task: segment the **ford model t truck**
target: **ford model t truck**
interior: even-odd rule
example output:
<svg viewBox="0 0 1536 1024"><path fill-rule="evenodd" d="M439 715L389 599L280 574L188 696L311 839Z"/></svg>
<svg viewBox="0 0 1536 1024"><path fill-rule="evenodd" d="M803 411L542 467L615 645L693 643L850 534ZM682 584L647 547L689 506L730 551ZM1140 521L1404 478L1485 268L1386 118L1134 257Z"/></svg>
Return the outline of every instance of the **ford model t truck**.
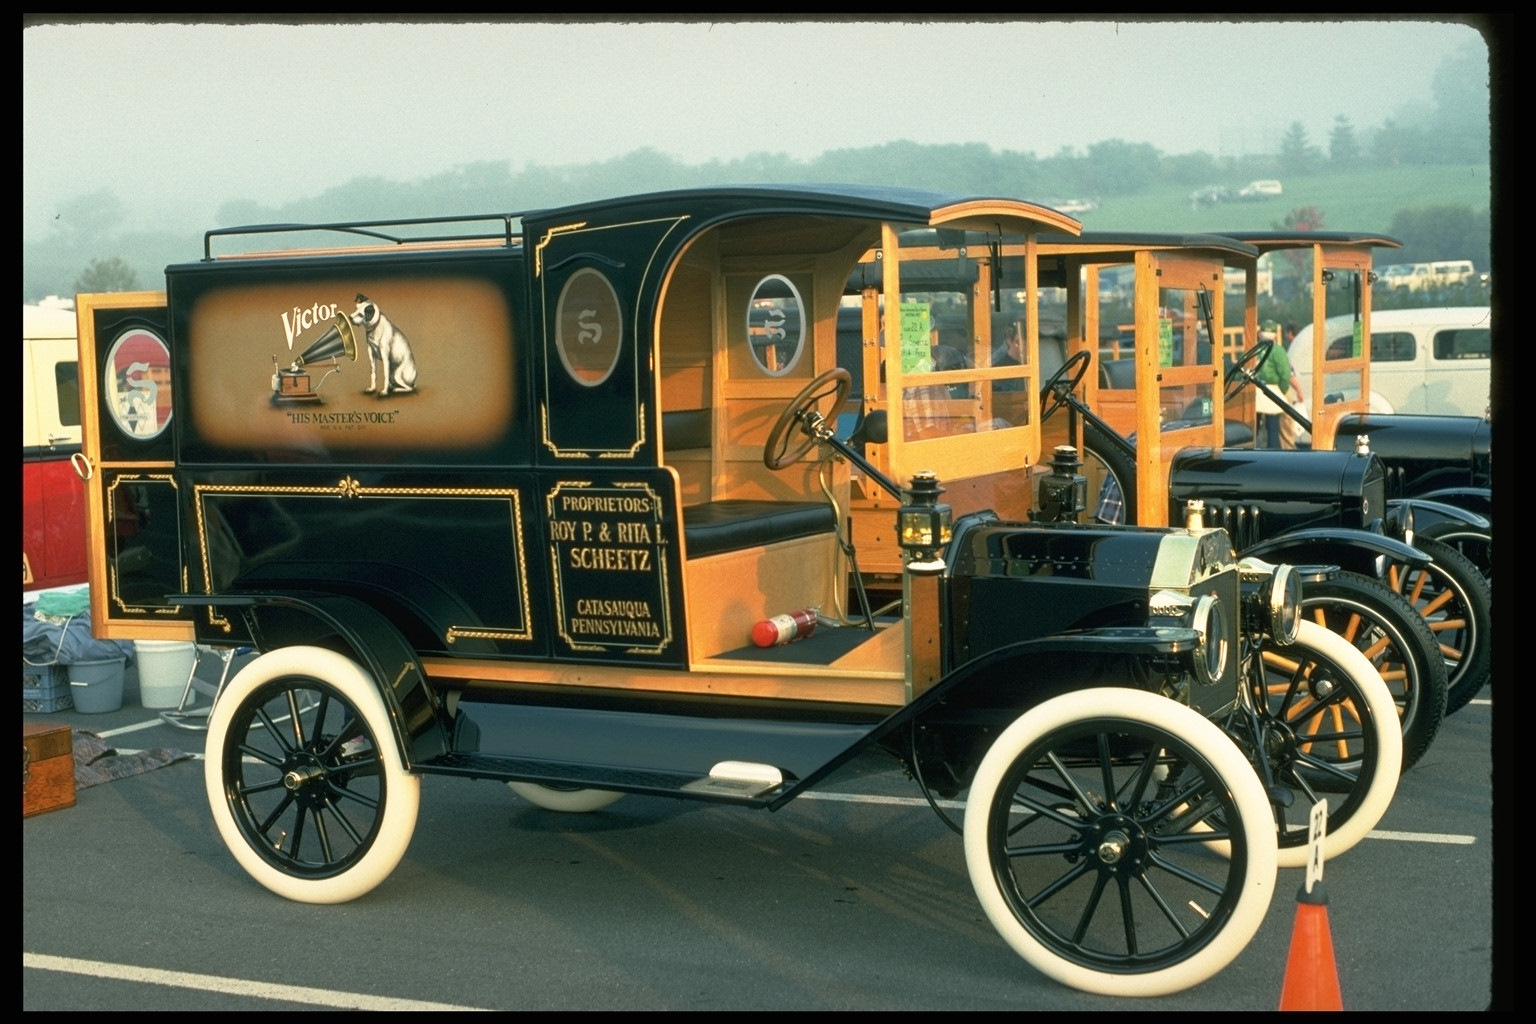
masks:
<svg viewBox="0 0 1536 1024"><path fill-rule="evenodd" d="M853 266L872 250L885 254L886 295L899 293L899 231L932 227L1021 235L1078 231L1077 221L1028 201L859 187L775 187L672 192L491 218L210 231L202 260L168 268L165 292L79 297L95 628L104 635L251 647L259 654L218 693L209 718L205 779L212 814L231 853L259 884L298 902L341 903L380 886L407 850L424 774L504 781L541 807L591 812L628 793L776 809L866 751L890 751L929 794L968 794L962 832L976 895L1002 936L1030 963L1063 983L1103 994L1150 995L1198 984L1233 959L1260 925L1281 863L1298 865L1306 850L1280 850L1272 804L1338 791L1345 846L1379 818L1395 787L1398 749L1389 697L1363 657L1299 619L1298 579L1290 567L1234 560L1226 532L1192 523L1168 529L1081 526L1071 451L1041 468L1036 401L1011 425L891 444L875 467L833 430L850 378L835 362L838 303ZM853 470L886 489L905 563L897 608L844 607L858 540L845 529ZM1044 481L1052 522L1006 521L984 510L952 516L942 477L1010 470ZM887 369L894 394L930 375L924 308L915 299ZM1277 712L1245 672L1266 643L1292 652L1291 712ZM1278 758L1309 767L1267 788L1260 778ZM1031 365L987 371L1035 391Z"/></svg>

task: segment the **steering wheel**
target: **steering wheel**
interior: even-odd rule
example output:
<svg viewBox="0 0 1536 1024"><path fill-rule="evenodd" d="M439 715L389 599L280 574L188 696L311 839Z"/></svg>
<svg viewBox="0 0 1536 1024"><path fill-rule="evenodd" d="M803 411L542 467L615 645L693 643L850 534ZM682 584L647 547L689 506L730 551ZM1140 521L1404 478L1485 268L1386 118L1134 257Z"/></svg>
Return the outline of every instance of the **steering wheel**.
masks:
<svg viewBox="0 0 1536 1024"><path fill-rule="evenodd" d="M780 415L771 430L764 449L764 463L770 470L781 470L800 460L819 440L808 419L813 414L818 414L823 422L834 421L846 402L851 390L852 382L850 373L843 368L835 367L817 376L805 386ZM791 449L790 443L793 436L791 428L798 425L805 437ZM830 410L820 414L817 406L830 395L832 400Z"/></svg>
<svg viewBox="0 0 1536 1024"><path fill-rule="evenodd" d="M1042 408L1040 416L1042 422L1051 416L1059 408L1066 403L1065 398L1074 391L1087 373L1091 357L1090 352L1083 349L1067 359L1063 364L1041 387L1042 402L1049 395L1053 399ZM1062 383L1072 373L1070 381L1063 390Z"/></svg>
<svg viewBox="0 0 1536 1024"><path fill-rule="evenodd" d="M1270 353L1275 343L1271 340L1266 339L1261 341L1240 356L1227 370L1224 376L1224 400L1229 401L1239 393L1245 385L1253 380L1252 372L1247 368L1250 363L1257 367Z"/></svg>

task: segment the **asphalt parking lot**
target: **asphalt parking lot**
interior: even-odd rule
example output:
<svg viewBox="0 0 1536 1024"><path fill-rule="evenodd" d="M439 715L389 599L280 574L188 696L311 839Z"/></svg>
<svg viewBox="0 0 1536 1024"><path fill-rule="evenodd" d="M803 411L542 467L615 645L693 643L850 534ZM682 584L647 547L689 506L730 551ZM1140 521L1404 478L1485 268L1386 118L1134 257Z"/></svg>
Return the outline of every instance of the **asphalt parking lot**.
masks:
<svg viewBox="0 0 1536 1024"><path fill-rule="evenodd" d="M255 885L225 850L208 813L199 757L80 790L76 806L23 820L23 1010L521 1009L778 1010L1274 1010L1284 980L1303 872L1284 869L1259 934L1225 971L1193 990L1149 1000L1117 1000L1064 989L1020 961L989 926L967 881L961 840L928 808L915 784L883 759L865 759L777 813L631 796L590 815L563 815L534 808L497 783L427 777L415 836L404 861L378 889L351 903L329 907L292 904ZM1331 934L1345 1010L1476 1010L1496 1006L1507 976L1500 972L1495 876L1492 688L1445 722L1429 753L1402 780L1385 818L1359 846L1325 866ZM23 716L96 733L120 752L165 748L200 756L202 732L171 727L142 707L131 668L121 710Z"/></svg>

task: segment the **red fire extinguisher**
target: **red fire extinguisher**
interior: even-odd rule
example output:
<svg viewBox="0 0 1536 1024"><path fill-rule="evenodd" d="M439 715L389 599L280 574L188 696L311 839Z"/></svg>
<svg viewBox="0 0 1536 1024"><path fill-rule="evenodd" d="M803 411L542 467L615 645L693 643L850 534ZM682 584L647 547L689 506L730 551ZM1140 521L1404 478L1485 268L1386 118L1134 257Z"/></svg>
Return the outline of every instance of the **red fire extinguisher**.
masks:
<svg viewBox="0 0 1536 1024"><path fill-rule="evenodd" d="M779 615L757 622L752 628L752 640L757 646L765 648L781 645L810 636L814 631L817 621L817 611L813 607Z"/></svg>

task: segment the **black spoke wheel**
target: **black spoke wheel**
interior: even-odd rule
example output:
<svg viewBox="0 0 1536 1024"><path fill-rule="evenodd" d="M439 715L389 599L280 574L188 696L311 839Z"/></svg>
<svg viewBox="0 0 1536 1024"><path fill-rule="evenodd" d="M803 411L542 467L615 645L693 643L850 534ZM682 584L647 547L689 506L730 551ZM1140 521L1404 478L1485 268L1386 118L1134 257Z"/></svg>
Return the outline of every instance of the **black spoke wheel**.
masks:
<svg viewBox="0 0 1536 1024"><path fill-rule="evenodd" d="M764 464L771 470L781 470L800 460L818 441L811 424L812 413L818 414L822 422L833 423L848 399L852 385L851 375L844 368L834 367L811 380L782 412L771 428L764 450ZM825 409L820 408L823 402L829 403Z"/></svg>
<svg viewBox="0 0 1536 1024"><path fill-rule="evenodd" d="M1304 584L1302 600L1303 618L1337 633L1363 654L1377 670L1397 706L1403 739L1401 771L1408 771L1431 745L1445 712L1448 674L1445 661L1438 651L1435 638L1421 615L1402 597L1371 577L1342 571L1329 580Z"/></svg>
<svg viewBox="0 0 1536 1024"><path fill-rule="evenodd" d="M1463 708L1491 679L1491 618L1489 585L1480 572L1468 559L1445 543L1425 537L1416 537L1412 544L1433 559L1429 567L1417 568L1401 563L1390 563L1384 571L1384 582L1413 606L1429 628L1447 667L1446 715Z"/></svg>
<svg viewBox="0 0 1536 1024"><path fill-rule="evenodd" d="M1087 510L1097 518L1102 514L1108 517L1101 520L1116 525L1135 525L1137 521L1137 471L1135 462L1104 430L1091 420L1086 420L1083 425L1084 449L1084 473L1091 480L1098 479L1097 490L1090 489ZM1104 507L1105 489L1113 481L1112 493L1119 493L1118 506Z"/></svg>
<svg viewBox="0 0 1536 1024"><path fill-rule="evenodd" d="M256 658L229 683L210 716L205 773L206 790L221 837L242 867L264 886L288 898L308 903L338 903L358 897L383 881L403 856L413 831L419 805L419 779L404 771L384 705L375 682L357 663L335 652L315 647L287 647Z"/></svg>
<svg viewBox="0 0 1536 1024"><path fill-rule="evenodd" d="M1057 409L1066 404L1066 398L1073 393L1088 371L1091 360L1091 354L1084 350L1076 353L1066 360L1041 386L1041 396L1042 408L1040 416L1042 423L1053 415Z"/></svg>
<svg viewBox="0 0 1536 1024"><path fill-rule="evenodd" d="M1322 801L1328 807L1323 852L1328 861L1354 847L1380 820L1395 794L1402 756L1402 740L1394 700L1372 664L1344 638L1313 622L1301 621L1297 639L1290 645L1264 647L1247 667L1248 703L1233 712L1227 723L1228 734L1246 751L1265 785L1275 812L1280 867L1306 867L1309 857L1309 824L1312 805Z"/></svg>
<svg viewBox="0 0 1536 1024"><path fill-rule="evenodd" d="M1276 873L1276 833L1262 786L1242 752L1220 729L1190 708L1158 695L1126 688L1101 687L1075 691L1043 702L1024 714L1000 735L983 759L966 800L964 837L968 872L983 908L999 933L1028 963L1062 983L1089 992L1126 996L1153 996L1182 990L1212 977L1245 948L1268 909Z"/></svg>
<svg viewBox="0 0 1536 1024"><path fill-rule="evenodd" d="M1238 357L1227 369L1224 376L1224 401L1230 401L1249 383L1255 380L1254 370L1268 357L1275 343L1268 339L1261 341Z"/></svg>
<svg viewBox="0 0 1536 1024"><path fill-rule="evenodd" d="M1416 544L1425 539L1435 540L1451 548L1468 560L1479 572L1488 585L1491 605L1491 577L1492 573L1491 534L1480 530L1453 528L1431 534L1419 533L1415 539Z"/></svg>

